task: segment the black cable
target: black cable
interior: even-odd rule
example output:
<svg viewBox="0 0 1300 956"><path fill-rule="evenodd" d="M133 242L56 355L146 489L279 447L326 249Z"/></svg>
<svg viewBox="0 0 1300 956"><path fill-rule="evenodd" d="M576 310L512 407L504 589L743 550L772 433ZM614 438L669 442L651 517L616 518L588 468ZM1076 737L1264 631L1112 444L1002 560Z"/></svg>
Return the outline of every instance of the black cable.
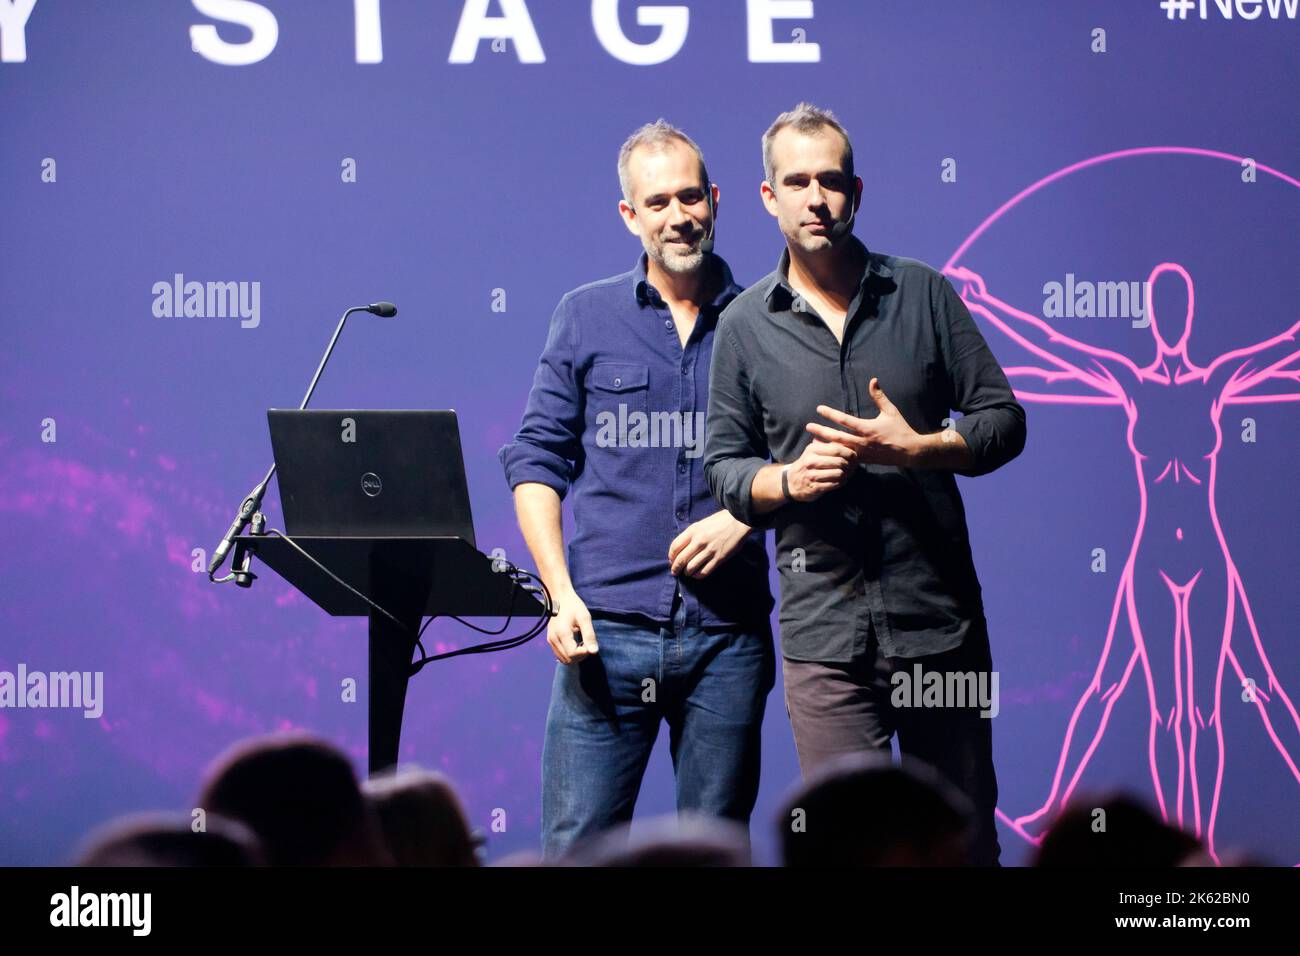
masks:
<svg viewBox="0 0 1300 956"><path fill-rule="evenodd" d="M511 601L512 607L516 590L521 589L536 594L540 588L543 598L543 610L537 621L523 634L497 641L487 642L432 656L428 655L421 640L423 633L437 616L432 616L416 632L390 612L340 578L287 535L275 528L267 528L265 533L282 539L333 580L391 620L407 633L412 634L422 657L412 664L411 676L417 673L428 663L466 654L487 653L510 649L529 642L545 629L553 607L551 595L544 582L533 573L520 569L504 559L494 559L494 570L504 570L510 575L512 584ZM492 635L504 633L513 618L512 613L499 630L493 631L478 627L454 615L447 615L459 623L481 633ZM538 587L529 586L522 581L536 580ZM502 569L496 567L497 563L506 566Z"/></svg>
<svg viewBox="0 0 1300 956"><path fill-rule="evenodd" d="M423 624L417 634L415 644L419 649L422 657L427 654L421 639L424 632L431 623L436 619L437 615L433 615Z"/></svg>
<svg viewBox="0 0 1300 956"><path fill-rule="evenodd" d="M519 569L509 562L497 558L508 566L508 570L516 587L535 594L540 591L542 596L543 612L526 633L499 641L488 642L429 656L421 646L422 657L413 663L411 674L418 673L427 663L469 654L488 653L524 645L546 630L548 621L552 613L553 604L549 590L541 579L530 572ZM520 579L537 581L536 587L520 583ZM473 627L459 618L452 616L458 622ZM501 633L488 631L474 627L483 633Z"/></svg>
<svg viewBox="0 0 1300 956"><path fill-rule="evenodd" d="M300 546L290 537L274 528L267 528L265 533L269 536L275 536L283 540L336 582L376 610L383 614L408 633L414 633L408 625L336 575L327 567L316 559ZM413 635L418 639L417 633Z"/></svg>

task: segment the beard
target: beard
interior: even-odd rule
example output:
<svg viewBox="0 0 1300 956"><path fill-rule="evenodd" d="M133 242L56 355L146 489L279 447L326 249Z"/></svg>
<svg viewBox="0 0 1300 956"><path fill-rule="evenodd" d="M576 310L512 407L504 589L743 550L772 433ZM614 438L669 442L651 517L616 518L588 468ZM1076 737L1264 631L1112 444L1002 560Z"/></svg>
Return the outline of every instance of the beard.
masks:
<svg viewBox="0 0 1300 956"><path fill-rule="evenodd" d="M703 236L702 232L687 246L671 243L659 237L651 238L642 235L642 244L649 258L665 271L678 274L688 274L697 271L704 263L705 255L699 247L699 241Z"/></svg>

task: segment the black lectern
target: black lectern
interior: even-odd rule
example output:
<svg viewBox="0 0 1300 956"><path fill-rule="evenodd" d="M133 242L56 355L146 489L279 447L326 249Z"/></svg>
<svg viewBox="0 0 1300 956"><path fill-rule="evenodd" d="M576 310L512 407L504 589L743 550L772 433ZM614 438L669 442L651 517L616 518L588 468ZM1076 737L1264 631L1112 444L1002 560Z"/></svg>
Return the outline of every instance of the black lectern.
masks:
<svg viewBox="0 0 1300 956"><path fill-rule="evenodd" d="M493 571L493 561L460 537L292 537L295 543L338 577L398 618L402 627L339 584L280 537L269 535L240 535L236 540L331 616L369 616L368 738L371 775L397 764L401 726L416 637L423 615L517 617L524 621L540 618L546 611L541 603L514 582L509 574Z"/></svg>

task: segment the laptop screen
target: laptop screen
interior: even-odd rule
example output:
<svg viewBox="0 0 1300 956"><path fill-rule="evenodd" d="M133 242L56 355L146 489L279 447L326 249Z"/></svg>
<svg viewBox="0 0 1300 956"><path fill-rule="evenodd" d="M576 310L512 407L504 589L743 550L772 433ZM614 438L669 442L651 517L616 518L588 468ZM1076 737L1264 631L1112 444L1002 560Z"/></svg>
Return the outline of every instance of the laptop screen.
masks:
<svg viewBox="0 0 1300 956"><path fill-rule="evenodd" d="M456 536L476 547L456 413L452 410L298 410L270 409L268 418L286 533L292 536L386 537L425 536Z"/></svg>

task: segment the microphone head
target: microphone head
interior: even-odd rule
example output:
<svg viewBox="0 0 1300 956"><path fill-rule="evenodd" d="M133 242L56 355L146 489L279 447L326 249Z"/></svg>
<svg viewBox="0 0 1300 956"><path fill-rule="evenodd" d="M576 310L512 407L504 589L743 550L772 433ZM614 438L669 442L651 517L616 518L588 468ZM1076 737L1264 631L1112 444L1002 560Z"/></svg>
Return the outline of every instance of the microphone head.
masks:
<svg viewBox="0 0 1300 956"><path fill-rule="evenodd" d="M842 239L851 232L857 209L853 207L851 199L850 201L850 214L847 220L838 220L831 226L832 241L837 242Z"/></svg>
<svg viewBox="0 0 1300 956"><path fill-rule="evenodd" d="M394 317L397 313L397 307L393 303L385 301L381 301L370 304L365 310L371 313L383 317Z"/></svg>
<svg viewBox="0 0 1300 956"><path fill-rule="evenodd" d="M716 223L716 208L714 204L712 192L712 185L708 184L706 188L706 193L710 214L710 222L709 229L706 236L700 241L700 248L703 253L707 255L713 253L714 245L714 231Z"/></svg>

